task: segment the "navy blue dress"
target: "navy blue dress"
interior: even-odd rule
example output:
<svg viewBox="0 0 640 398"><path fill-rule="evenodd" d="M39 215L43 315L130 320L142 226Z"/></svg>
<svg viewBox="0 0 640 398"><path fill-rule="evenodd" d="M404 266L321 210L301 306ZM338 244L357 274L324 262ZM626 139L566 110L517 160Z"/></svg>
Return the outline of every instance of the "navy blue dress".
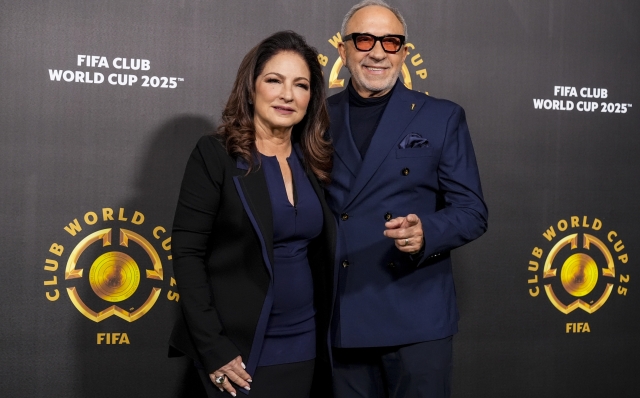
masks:
<svg viewBox="0 0 640 398"><path fill-rule="evenodd" d="M299 362L314 359L316 354L315 315L312 274L307 257L307 247L310 241L321 233L323 222L323 216L320 202L312 186L294 150L287 160L292 173L294 192L294 204L289 203L280 166L276 157L261 155L262 165L266 179L273 211L274 251L273 278L274 298L258 366L264 366Z"/></svg>

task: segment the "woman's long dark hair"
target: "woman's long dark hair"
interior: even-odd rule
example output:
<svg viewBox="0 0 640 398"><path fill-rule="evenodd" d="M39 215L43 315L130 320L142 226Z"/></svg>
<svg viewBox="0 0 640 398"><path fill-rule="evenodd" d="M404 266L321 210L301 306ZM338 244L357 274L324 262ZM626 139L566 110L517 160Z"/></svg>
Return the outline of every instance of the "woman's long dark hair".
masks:
<svg viewBox="0 0 640 398"><path fill-rule="evenodd" d="M318 60L318 53L316 49L308 45L303 37L293 31L281 31L270 36L249 51L240 65L234 85L222 115L221 125L217 128L217 135L223 138L228 153L233 156L240 157L247 162L250 171L256 166L255 162L257 150L255 144L254 112L251 100L255 91L255 80L262 72L265 65L273 56L285 51L299 54L305 61L310 71L310 100L304 118L292 128L292 141L299 142L303 152L305 167L314 173L321 182L328 183L330 179L332 146L324 136L330 124L325 102L325 89L321 66Z"/></svg>

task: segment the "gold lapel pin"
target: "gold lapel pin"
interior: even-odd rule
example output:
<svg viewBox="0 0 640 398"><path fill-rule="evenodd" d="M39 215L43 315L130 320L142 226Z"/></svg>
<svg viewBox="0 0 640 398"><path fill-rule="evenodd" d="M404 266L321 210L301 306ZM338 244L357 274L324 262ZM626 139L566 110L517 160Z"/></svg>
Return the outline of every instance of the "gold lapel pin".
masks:
<svg viewBox="0 0 640 398"><path fill-rule="evenodd" d="M413 112L415 105L413 102L411 105L411 109Z"/></svg>

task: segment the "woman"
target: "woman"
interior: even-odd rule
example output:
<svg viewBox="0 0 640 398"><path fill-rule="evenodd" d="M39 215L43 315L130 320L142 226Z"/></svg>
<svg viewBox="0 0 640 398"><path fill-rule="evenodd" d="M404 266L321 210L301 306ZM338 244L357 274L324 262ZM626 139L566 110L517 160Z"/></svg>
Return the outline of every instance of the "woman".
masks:
<svg viewBox="0 0 640 398"><path fill-rule="evenodd" d="M316 51L294 32L279 32L264 40L247 54L241 64L216 135L201 138L187 163L173 226L172 241L173 262L182 311L171 337L171 354L187 355L195 360L209 397L235 396L240 389L252 397L287 397L330 396L330 371L328 359L327 335L331 304L334 220L324 201L321 184L329 182L331 147L323 135L328 126L323 77Z"/></svg>

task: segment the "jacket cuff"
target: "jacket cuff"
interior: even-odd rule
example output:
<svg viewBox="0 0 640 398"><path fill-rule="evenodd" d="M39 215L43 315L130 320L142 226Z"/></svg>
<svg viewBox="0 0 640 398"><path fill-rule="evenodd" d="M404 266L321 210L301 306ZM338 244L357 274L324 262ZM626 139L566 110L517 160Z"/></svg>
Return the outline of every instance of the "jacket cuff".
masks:
<svg viewBox="0 0 640 398"><path fill-rule="evenodd" d="M409 258L415 265L417 267L426 259L424 258L425 252L425 241L423 236L422 244L420 249L417 253L409 254Z"/></svg>
<svg viewBox="0 0 640 398"><path fill-rule="evenodd" d="M200 354L201 362L206 372L210 374L227 364L241 354L235 346L234 344L227 340L226 342L219 341L216 345L216 349L205 352ZM247 360L244 357L243 360Z"/></svg>

